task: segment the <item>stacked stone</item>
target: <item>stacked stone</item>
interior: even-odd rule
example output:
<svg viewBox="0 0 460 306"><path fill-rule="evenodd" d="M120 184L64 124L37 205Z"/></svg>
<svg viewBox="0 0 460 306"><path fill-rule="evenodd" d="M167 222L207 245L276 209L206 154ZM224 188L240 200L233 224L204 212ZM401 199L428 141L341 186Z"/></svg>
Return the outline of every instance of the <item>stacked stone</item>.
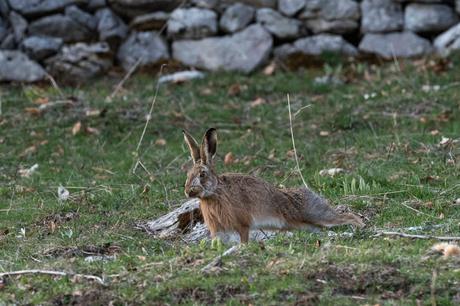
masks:
<svg viewBox="0 0 460 306"><path fill-rule="evenodd" d="M238 0L80 0L0 0L0 81L17 81L32 82L45 79L48 74L60 80L81 81L104 74L114 66L119 66L128 71L137 67L155 66L172 59L185 65L201 69L237 71L248 73L255 70L273 56L281 61L297 55L316 56L325 52L351 56L370 54L389 59L400 57L417 57L435 52L446 55L460 47L460 1L419 0Z"/></svg>

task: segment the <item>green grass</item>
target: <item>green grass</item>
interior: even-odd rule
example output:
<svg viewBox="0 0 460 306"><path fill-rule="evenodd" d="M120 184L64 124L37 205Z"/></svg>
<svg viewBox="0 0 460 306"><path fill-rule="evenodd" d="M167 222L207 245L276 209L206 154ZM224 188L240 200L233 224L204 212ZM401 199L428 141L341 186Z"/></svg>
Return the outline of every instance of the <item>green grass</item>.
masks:
<svg viewBox="0 0 460 306"><path fill-rule="evenodd" d="M456 139L460 138L460 60L453 59L449 69L438 71L441 64L435 60L425 64L405 62L397 69L393 64L336 63L321 70L310 69L303 72L277 72L272 77L258 73L248 76L226 73L209 74L204 80L161 86L149 126L138 151L137 147L155 91L155 77L145 75L133 77L111 101L107 100L118 80L108 79L90 83L80 88L62 87L64 97L53 87L3 85L1 89L0 142L0 272L27 269L57 270L104 277L107 285L70 277L31 275L4 277L0 284L0 304L108 304L111 300L116 304L245 304L268 305L293 304L354 305L358 304L405 305L426 304L449 305L458 304L460 299L460 260L429 255L430 248L437 241L374 236L376 229L398 230L421 225L428 229L408 233L460 236L460 208L452 203L460 196L460 143L439 147L442 136ZM219 130L217 171L253 173L277 185L299 186L303 183L295 170L286 97L289 92L294 116L293 126L302 172L308 184L336 204L343 204L366 217L368 226L349 237L350 227L335 228L336 237L324 232L317 234L298 231L291 236L284 234L262 244L253 242L223 260L223 265L208 275L200 270L223 251L223 247L211 248L211 244L188 245L182 242L154 239L135 227L136 222L154 219L181 203L186 170L191 165L181 131L184 127L198 137L211 125ZM348 82L342 85L316 85L313 78L323 75L325 70ZM35 103L46 98L50 103L69 98L73 104L57 104L36 116L29 108L39 107ZM319 170L342 167L347 171L334 177L319 176ZM86 262L88 254L115 255L115 260ZM68 201L59 201L57 191L62 184L71 192ZM223 158L229 151L235 155L236 163L223 166ZM22 177L19 170L40 165L30 177ZM238 95L229 94L228 89L238 83L241 90ZM440 90L423 91L423 85L440 85ZM87 116L89 108L101 111L99 116ZM72 128L81 121L80 132L73 136ZM260 97L266 102L252 107L251 102ZM139 157L144 166L132 171ZM88 127L97 129L98 133L86 132Z"/></svg>

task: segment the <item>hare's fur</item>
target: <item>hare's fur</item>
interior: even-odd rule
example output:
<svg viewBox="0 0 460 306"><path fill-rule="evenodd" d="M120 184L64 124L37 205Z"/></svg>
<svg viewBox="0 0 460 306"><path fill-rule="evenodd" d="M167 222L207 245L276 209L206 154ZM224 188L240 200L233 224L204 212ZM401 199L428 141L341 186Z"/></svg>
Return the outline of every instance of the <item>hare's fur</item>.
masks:
<svg viewBox="0 0 460 306"><path fill-rule="evenodd" d="M200 207L206 224L213 239L219 231L235 231L240 235L240 239L244 244L248 241L250 229L273 229L278 230L309 229L317 227L328 227L346 224L353 224L361 227L365 225L359 217L351 213L339 214L330 206L326 200L307 188L280 189L257 177L248 175L229 173L218 175L214 172L212 161L217 149L217 135L215 129L209 129L204 136L201 148L189 133L184 131L185 140L189 147L194 164L188 174L185 189L187 196L200 198Z"/></svg>

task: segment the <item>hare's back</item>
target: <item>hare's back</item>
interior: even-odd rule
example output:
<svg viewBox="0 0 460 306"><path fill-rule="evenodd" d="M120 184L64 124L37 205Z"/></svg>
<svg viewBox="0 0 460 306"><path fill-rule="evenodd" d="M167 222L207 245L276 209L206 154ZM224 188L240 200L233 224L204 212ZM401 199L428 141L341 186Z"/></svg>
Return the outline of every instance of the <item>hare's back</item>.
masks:
<svg viewBox="0 0 460 306"><path fill-rule="evenodd" d="M254 176L234 173L227 173L220 176L220 179L223 191L232 203L237 206L244 205L247 210L254 214L260 215L261 214L277 214L286 209L291 204L288 196L277 188L264 180Z"/></svg>

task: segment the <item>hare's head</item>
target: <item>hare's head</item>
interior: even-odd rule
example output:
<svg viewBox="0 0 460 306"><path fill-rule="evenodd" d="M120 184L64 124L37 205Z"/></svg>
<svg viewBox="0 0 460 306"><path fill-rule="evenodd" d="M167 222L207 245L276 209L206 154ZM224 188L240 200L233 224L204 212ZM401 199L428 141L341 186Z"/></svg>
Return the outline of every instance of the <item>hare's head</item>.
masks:
<svg viewBox="0 0 460 306"><path fill-rule="evenodd" d="M187 178L185 185L185 194L189 197L207 198L213 196L217 187L218 181L217 176L214 172L213 165L213 159L216 153L217 145L217 134L216 129L210 127L206 132L203 138L201 146L199 146L196 140L187 132L183 131L185 141L189 148L193 163L193 167L188 171Z"/></svg>

